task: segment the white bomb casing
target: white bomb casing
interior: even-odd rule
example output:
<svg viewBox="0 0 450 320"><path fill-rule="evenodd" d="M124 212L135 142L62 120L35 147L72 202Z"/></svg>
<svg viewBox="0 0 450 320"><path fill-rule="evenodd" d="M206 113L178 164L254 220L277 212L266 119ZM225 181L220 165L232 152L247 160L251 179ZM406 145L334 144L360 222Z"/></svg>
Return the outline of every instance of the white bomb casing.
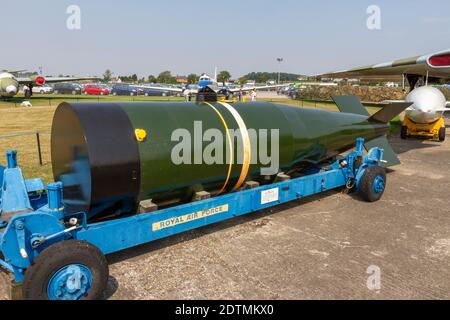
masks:
<svg viewBox="0 0 450 320"><path fill-rule="evenodd" d="M443 93L438 89L433 87L425 86L426 87L421 87L414 90L407 96L406 101L408 102L412 102L413 104L406 112L407 117L416 123L421 124L429 124L434 122L438 120L442 117L443 111L442 111L446 106L446 99Z"/></svg>

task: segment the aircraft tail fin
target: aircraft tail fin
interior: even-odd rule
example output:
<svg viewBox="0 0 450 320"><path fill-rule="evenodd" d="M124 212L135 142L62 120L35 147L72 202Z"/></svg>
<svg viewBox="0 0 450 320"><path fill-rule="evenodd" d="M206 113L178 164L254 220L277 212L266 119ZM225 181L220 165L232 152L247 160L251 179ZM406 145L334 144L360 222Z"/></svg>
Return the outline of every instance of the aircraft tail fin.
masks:
<svg viewBox="0 0 450 320"><path fill-rule="evenodd" d="M392 102L387 104L386 104L376 113L367 119L370 122L374 122L387 124L393 119L404 111L413 104L409 102ZM382 136L373 140L369 141L365 144L365 148L369 150L374 147L380 148L384 150L384 154L383 159L385 162L381 165L386 168L387 168L401 164L401 163L397 155L388 141L386 136Z"/></svg>
<svg viewBox="0 0 450 320"><path fill-rule="evenodd" d="M393 119L412 105L413 103L402 101L389 102L389 103L383 105L382 109L373 115L371 117L367 110L360 101L358 97L354 96L332 96L333 101L334 101L341 112L345 113L349 113L361 115L369 117L367 121L374 122L389 123Z"/></svg>
<svg viewBox="0 0 450 320"><path fill-rule="evenodd" d="M383 159L385 162L381 165L386 168L394 166L401 164L400 160L385 136L383 136L367 142L366 141L365 146L366 150L370 150L371 148L376 147L383 149L384 149L384 154Z"/></svg>
<svg viewBox="0 0 450 320"><path fill-rule="evenodd" d="M340 112L345 113L351 113L365 116L369 116L369 114L367 110L361 103L358 97L354 96L332 96L333 101L335 102Z"/></svg>
<svg viewBox="0 0 450 320"><path fill-rule="evenodd" d="M393 119L404 111L412 105L414 103L408 102L395 102L387 104L386 104L382 109L370 117L369 117L368 121L371 122L375 122L388 123Z"/></svg>

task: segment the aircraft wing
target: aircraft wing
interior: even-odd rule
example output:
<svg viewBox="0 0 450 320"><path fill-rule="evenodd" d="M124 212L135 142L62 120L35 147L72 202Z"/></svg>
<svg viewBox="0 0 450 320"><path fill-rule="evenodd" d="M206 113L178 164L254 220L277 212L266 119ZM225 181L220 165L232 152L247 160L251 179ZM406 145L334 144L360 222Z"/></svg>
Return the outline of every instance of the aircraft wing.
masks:
<svg viewBox="0 0 450 320"><path fill-rule="evenodd" d="M338 83L320 82L301 82L296 84L296 85L303 86L310 86L327 87L334 87L338 86Z"/></svg>
<svg viewBox="0 0 450 320"><path fill-rule="evenodd" d="M45 83L69 82L82 81L95 81L100 79L96 77L78 77L80 78L72 77L42 77L45 79ZM35 82L35 78L40 76L36 76L34 77L28 77L16 78L17 81L21 84L26 84Z"/></svg>
<svg viewBox="0 0 450 320"><path fill-rule="evenodd" d="M450 108L450 102L448 102L447 101L446 106Z"/></svg>
<svg viewBox="0 0 450 320"><path fill-rule="evenodd" d="M157 91L165 91L170 92L181 93L185 90L184 89L171 87L165 87L153 86L149 86L143 85L145 86L140 85L142 86L134 86L136 87L144 89L149 89Z"/></svg>
<svg viewBox="0 0 450 320"><path fill-rule="evenodd" d="M242 90L243 91L263 90L268 89L273 89L285 87L292 85L292 83L289 84L277 85L257 86L240 88L237 88L229 89L230 92L234 93L238 92Z"/></svg>
<svg viewBox="0 0 450 320"><path fill-rule="evenodd" d="M7 72L5 73L15 74L25 72L28 70L3 70L0 72Z"/></svg>
<svg viewBox="0 0 450 320"><path fill-rule="evenodd" d="M367 79L400 80L403 74L407 74L424 76L429 75L429 77L440 78L450 78L450 49L422 56L416 56L408 58L377 64L362 67L316 75L315 77L322 78L344 78Z"/></svg>

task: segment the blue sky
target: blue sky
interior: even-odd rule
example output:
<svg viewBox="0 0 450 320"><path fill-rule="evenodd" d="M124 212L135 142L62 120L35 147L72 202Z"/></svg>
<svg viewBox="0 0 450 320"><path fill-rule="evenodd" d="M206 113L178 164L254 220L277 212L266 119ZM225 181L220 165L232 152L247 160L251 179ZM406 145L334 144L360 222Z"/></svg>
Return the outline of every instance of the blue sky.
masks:
<svg viewBox="0 0 450 320"><path fill-rule="evenodd" d="M322 72L391 60L450 48L450 0L395 0L347 0L343 1L319 0L314 1L288 0L230 0L226 1L206 0L184 0L158 1L130 0L126 1L86 0L43 0L38 1L24 0L20 1L1 1L1 23L8 28L2 32L0 54L0 68L37 70L39 66L43 66L45 74L101 75L108 67L117 75L136 73L140 76L146 76L170 69L173 74L213 72L215 65L231 72L235 78L251 71L278 71L276 57L283 57L282 71L305 74L316 74ZM379 5L382 15L382 30L372 32L366 28L367 8L371 4ZM66 28L66 8L73 3L81 8L81 30L71 31Z"/></svg>

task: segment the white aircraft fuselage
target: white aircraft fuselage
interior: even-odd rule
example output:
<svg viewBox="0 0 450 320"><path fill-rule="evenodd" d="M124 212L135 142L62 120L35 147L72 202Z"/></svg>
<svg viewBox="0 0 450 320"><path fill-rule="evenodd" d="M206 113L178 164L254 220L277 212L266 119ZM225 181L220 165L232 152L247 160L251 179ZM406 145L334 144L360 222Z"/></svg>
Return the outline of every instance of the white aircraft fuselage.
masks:
<svg viewBox="0 0 450 320"><path fill-rule="evenodd" d="M4 72L6 73L0 73L0 97L7 98L13 97L14 96L18 93L19 89L19 83L12 74L8 73Z"/></svg>

